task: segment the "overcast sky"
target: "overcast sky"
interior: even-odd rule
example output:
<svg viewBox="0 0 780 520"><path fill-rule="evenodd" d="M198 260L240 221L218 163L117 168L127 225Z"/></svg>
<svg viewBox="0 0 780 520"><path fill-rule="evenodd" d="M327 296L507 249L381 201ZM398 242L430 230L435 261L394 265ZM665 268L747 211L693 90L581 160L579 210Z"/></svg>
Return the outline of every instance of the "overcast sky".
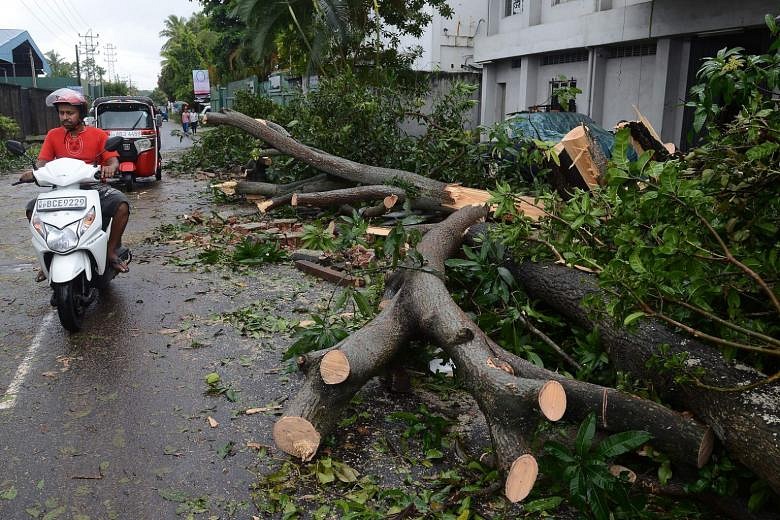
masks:
<svg viewBox="0 0 780 520"><path fill-rule="evenodd" d="M164 20L171 14L188 17L201 9L198 1L185 0L1 0L0 28L27 30L42 53L54 50L68 62L75 62L75 44L85 42L78 34L85 35L91 30L93 35L100 35L92 41L100 46L96 60L99 65L108 70L105 60L107 44L112 44L115 49L115 71L121 79L129 78L135 87L152 90L156 85L161 61L159 53L163 41L159 36Z"/></svg>

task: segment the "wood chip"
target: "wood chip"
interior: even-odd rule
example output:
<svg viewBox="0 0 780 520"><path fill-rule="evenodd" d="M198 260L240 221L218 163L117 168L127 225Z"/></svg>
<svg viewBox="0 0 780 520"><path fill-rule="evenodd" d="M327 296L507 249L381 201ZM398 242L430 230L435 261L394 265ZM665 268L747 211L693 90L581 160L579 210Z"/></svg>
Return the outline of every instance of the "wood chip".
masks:
<svg viewBox="0 0 780 520"><path fill-rule="evenodd" d="M243 414L250 415L259 413L263 413L267 412L281 409L283 407L280 405L273 405L273 406L254 408L247 409Z"/></svg>
<svg viewBox="0 0 780 520"><path fill-rule="evenodd" d="M216 428L219 426L219 422L212 417L208 415L207 419L209 424L211 428Z"/></svg>
<svg viewBox="0 0 780 520"><path fill-rule="evenodd" d="M180 331L176 329L164 328L159 330L158 329L158 334L165 335L169 335L178 334Z"/></svg>

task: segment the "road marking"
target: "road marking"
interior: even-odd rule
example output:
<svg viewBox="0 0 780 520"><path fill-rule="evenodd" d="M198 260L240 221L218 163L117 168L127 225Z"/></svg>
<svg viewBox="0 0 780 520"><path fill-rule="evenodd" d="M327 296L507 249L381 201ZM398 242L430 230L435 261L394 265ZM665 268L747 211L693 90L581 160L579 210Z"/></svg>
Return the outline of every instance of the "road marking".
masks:
<svg viewBox="0 0 780 520"><path fill-rule="evenodd" d="M31 368L32 362L38 350L45 335L48 326L55 316L55 311L51 310L45 317L24 358L19 366L13 379L7 389L4 395L0 397L0 410L13 408L16 403L16 397L23 383Z"/></svg>

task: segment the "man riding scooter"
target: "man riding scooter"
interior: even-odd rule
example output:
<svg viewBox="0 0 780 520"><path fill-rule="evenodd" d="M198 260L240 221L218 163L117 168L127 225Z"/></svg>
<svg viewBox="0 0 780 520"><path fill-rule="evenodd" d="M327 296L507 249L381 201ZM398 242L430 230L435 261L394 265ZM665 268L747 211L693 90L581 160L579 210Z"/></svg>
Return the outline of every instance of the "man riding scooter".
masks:
<svg viewBox="0 0 780 520"><path fill-rule="evenodd" d="M113 177L118 167L118 152L104 151L108 134L103 130L93 127L85 126L84 121L88 109L86 100L82 94L71 89L63 88L53 91L46 99L46 105L55 107L61 126L51 130L47 133L36 163L39 168L52 160L65 157L82 160L89 164L101 162L101 180L104 181ZM117 251L129 218L129 201L123 193L102 183L96 188L99 193L102 211L103 223L112 219L107 255L109 265L118 272L129 272L126 263L118 256ZM20 182L34 182L33 171L27 171L20 178ZM26 212L28 220L32 217L35 199L27 203ZM40 271L38 281L45 279Z"/></svg>

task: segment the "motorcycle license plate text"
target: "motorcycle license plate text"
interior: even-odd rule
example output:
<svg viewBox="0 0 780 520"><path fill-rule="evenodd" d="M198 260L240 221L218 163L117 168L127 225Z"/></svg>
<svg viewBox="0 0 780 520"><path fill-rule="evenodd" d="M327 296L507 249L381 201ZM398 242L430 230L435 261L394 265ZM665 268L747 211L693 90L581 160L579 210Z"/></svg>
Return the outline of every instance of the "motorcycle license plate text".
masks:
<svg viewBox="0 0 780 520"><path fill-rule="evenodd" d="M47 198L37 200L37 211L43 211L75 210L81 210L86 209L87 201L87 197L77 197Z"/></svg>
<svg viewBox="0 0 780 520"><path fill-rule="evenodd" d="M143 136L140 130L112 130L108 132L110 136L119 136L127 138L138 138Z"/></svg>

